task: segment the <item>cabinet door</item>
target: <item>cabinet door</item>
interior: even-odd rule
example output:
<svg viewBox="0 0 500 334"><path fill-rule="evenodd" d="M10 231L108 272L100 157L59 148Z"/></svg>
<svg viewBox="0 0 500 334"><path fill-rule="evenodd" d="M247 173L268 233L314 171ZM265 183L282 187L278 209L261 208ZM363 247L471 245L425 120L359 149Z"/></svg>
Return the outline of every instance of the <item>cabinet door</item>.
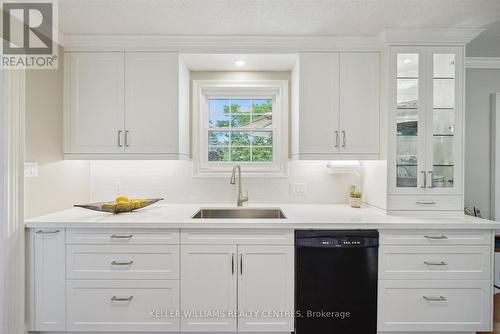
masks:
<svg viewBox="0 0 500 334"><path fill-rule="evenodd" d="M380 69L379 53L342 53L340 56L340 128L341 132L340 145L340 152L348 154L375 154L379 153L379 141L380 131L379 127Z"/></svg>
<svg viewBox="0 0 500 334"><path fill-rule="evenodd" d="M237 321L235 315L237 308L237 274L236 270L237 262L236 255L237 249L235 245L181 245L181 252L181 331L237 331ZM213 312L220 312L219 315Z"/></svg>
<svg viewBox="0 0 500 334"><path fill-rule="evenodd" d="M274 331L289 332L294 330L294 320L293 316L294 304L294 246L274 246L250 245L248 246L238 246L239 258L238 309L243 316L238 319L238 331ZM258 313L252 315L252 311Z"/></svg>
<svg viewBox="0 0 500 334"><path fill-rule="evenodd" d="M333 54L300 54L299 73L299 153L312 155L317 154L333 154L338 152L338 148L339 98L339 55L335 53Z"/></svg>
<svg viewBox="0 0 500 334"><path fill-rule="evenodd" d="M64 230L50 229L35 230L34 237L34 269L35 331L64 331L66 326L65 321L66 300L65 295L65 236Z"/></svg>
<svg viewBox="0 0 500 334"><path fill-rule="evenodd" d="M462 47L429 47L427 54L429 67L428 72L429 82L426 93L429 98L427 102L427 143L426 147L427 157L427 187L429 193L460 193L461 189L463 152L462 133L462 110L463 94Z"/></svg>
<svg viewBox="0 0 500 334"><path fill-rule="evenodd" d="M179 153L179 65L177 53L159 52L128 52L125 56L125 134L124 144L126 152L135 153Z"/></svg>
<svg viewBox="0 0 500 334"><path fill-rule="evenodd" d="M391 50L390 81L390 98L389 103L394 107L389 110L389 139L389 148L390 152L389 161L391 193L420 194L425 193L426 175L425 171L426 121L426 78L425 53L422 48L414 47L398 47Z"/></svg>
<svg viewBox="0 0 500 334"><path fill-rule="evenodd" d="M123 152L124 109L124 54L120 52L101 52L97 53L86 52L82 53L72 53L70 57L70 147L71 153L118 153Z"/></svg>

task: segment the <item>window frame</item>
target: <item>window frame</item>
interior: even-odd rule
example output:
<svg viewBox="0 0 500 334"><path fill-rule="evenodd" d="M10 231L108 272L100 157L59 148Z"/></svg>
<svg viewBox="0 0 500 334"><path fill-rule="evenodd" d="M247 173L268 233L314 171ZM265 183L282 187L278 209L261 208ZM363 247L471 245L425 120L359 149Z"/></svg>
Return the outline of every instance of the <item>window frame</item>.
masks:
<svg viewBox="0 0 500 334"><path fill-rule="evenodd" d="M288 148L288 80L242 81L198 80L193 80L193 150L194 176L206 177L221 176L226 177L231 171L234 165L241 164L246 176L271 177L287 176ZM273 151L273 162L246 162L242 161L208 162L208 134L211 129L209 125L209 103L210 98L231 99L272 99L273 107L272 115ZM245 131L251 131L247 127ZM254 132L260 132L256 128Z"/></svg>

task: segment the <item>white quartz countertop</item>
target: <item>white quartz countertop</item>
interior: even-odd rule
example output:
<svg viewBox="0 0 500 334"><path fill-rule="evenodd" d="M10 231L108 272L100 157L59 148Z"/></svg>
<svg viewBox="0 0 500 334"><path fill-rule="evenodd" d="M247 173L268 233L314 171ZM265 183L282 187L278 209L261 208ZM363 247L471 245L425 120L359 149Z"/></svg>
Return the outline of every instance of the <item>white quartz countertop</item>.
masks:
<svg viewBox="0 0 500 334"><path fill-rule="evenodd" d="M334 205L322 204L279 204L249 205L245 207L252 207L281 208L287 219L194 219L190 218L201 208L220 208L235 207L234 205L178 204L163 204L159 203L130 213L112 214L93 211L81 208L74 208L27 220L24 225L28 228L156 228L260 228L329 229L463 229L500 229L500 223L463 215L438 213L434 214L427 214L422 217L415 217L388 215L383 211L376 209L368 208L354 209L347 205L338 204Z"/></svg>

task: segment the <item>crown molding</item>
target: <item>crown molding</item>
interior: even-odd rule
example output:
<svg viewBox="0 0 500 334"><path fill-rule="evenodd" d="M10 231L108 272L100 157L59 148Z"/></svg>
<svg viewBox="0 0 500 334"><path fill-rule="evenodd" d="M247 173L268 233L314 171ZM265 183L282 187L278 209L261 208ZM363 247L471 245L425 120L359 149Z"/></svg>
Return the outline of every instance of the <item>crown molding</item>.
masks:
<svg viewBox="0 0 500 334"><path fill-rule="evenodd" d="M465 45L481 34L485 29L467 28L386 28L379 36L379 41L382 43L392 45Z"/></svg>
<svg viewBox="0 0 500 334"><path fill-rule="evenodd" d="M156 35L64 35L64 51L169 51L201 53L206 52L219 53L268 52L282 53L289 52L302 52L349 50L356 51L377 51L381 49L377 37L361 36L178 36Z"/></svg>
<svg viewBox="0 0 500 334"><path fill-rule="evenodd" d="M500 69L500 57L466 57L465 63L465 67L471 69Z"/></svg>

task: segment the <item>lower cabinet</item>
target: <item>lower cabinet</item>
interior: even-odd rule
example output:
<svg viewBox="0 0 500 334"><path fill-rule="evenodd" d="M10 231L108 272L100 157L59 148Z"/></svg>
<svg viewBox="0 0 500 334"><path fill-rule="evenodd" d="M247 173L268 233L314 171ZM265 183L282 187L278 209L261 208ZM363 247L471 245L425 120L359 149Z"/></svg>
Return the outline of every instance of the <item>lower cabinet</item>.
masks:
<svg viewBox="0 0 500 334"><path fill-rule="evenodd" d="M141 331L156 332L179 331L179 320L178 316L179 308L179 280L174 280L88 280L84 281L67 281L67 331Z"/></svg>
<svg viewBox="0 0 500 334"><path fill-rule="evenodd" d="M416 281L390 280L381 280L379 284L379 309L378 330L383 331L400 331L404 332L419 331L448 332L465 332L490 331L492 310L491 305L492 296L490 281L462 281L458 280L440 281L428 281L424 280Z"/></svg>
<svg viewBox="0 0 500 334"><path fill-rule="evenodd" d="M236 263L237 245L181 245L181 308L182 312L181 327L182 331L237 331L237 320L234 315L237 309L237 282Z"/></svg>
<svg viewBox="0 0 500 334"><path fill-rule="evenodd" d="M231 331L254 332L269 331L290 332L294 330L293 312L294 308L294 245L182 245L181 250L181 306L182 314L181 327L182 331L201 331L206 332Z"/></svg>
<svg viewBox="0 0 500 334"><path fill-rule="evenodd" d="M274 331L289 332L294 330L294 320L293 316L294 304L294 250L293 246L270 245L270 246L247 245L238 247L240 264L238 287L238 309L241 314L238 320L238 331Z"/></svg>

